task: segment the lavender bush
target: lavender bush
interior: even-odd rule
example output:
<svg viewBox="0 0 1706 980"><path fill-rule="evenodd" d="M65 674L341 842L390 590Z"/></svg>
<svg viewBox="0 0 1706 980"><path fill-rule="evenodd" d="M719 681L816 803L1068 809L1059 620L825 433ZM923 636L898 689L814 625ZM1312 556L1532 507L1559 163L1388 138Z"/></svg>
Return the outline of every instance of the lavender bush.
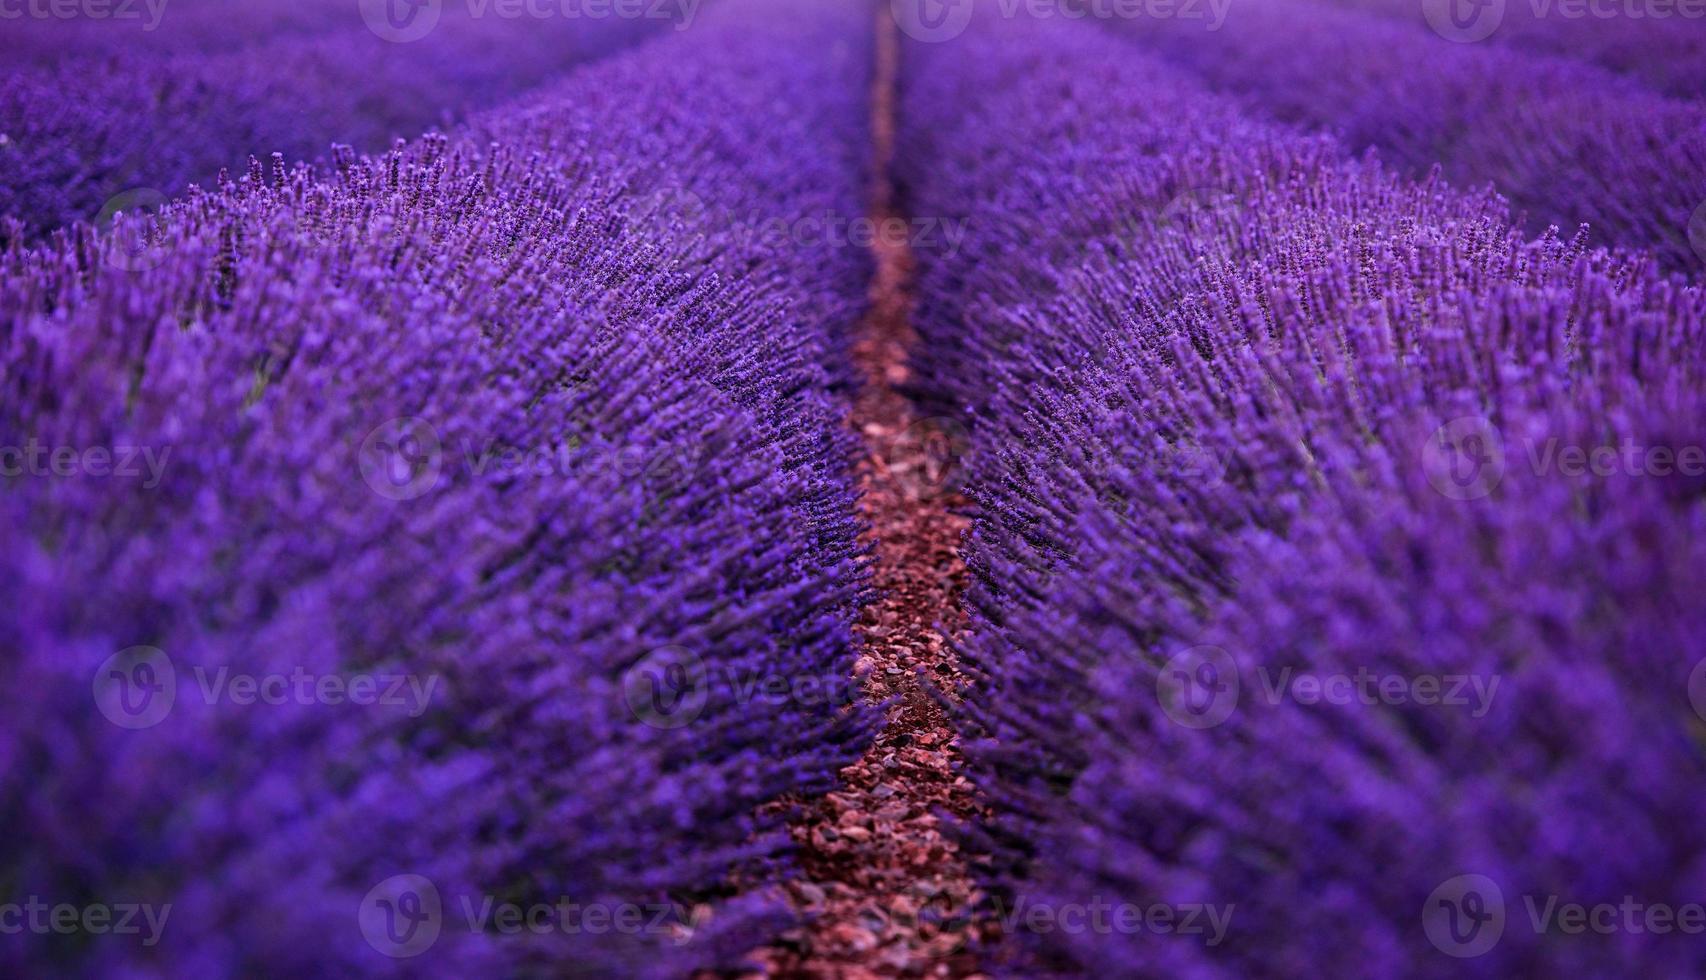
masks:
<svg viewBox="0 0 1706 980"><path fill-rule="evenodd" d="M813 843L860 810L816 805L868 746L883 711L860 705L855 618L873 611L853 460L896 434L849 426L855 323L867 309L911 311L920 336L911 360L871 373L908 388L974 502L963 698L946 707L989 815L957 827L998 928L973 959L872 940L874 970L1027 976L1699 976L1706 967L1706 606L1706 293L1691 274L1706 251L1706 125L1684 70L1634 61L1692 43L1628 25L1589 41L1516 10L1506 35L1456 45L1380 0L1239 5L1218 33L1187 17L1079 17L1086 5L926 4L910 22L898 93L878 85L871 4L720 0L679 32L649 18L517 20L448 3L428 38L389 44L354 3L182 3L170 24L131 40L118 23L0 20L0 525L0 714L0 966L9 976L737 975L751 964L824 960L781 884L847 860L795 854L782 823ZM884 275L844 229L890 189L868 169L898 98L895 201L946 237L880 242ZM861 939L838 915L927 919L942 889L875 898L870 867L831 867L818 908L849 948ZM935 794L895 758L869 848L906 854ZM881 723L907 751L936 752L943 724L910 710ZM958 580L936 548L899 541L906 572Z"/></svg>
<svg viewBox="0 0 1706 980"><path fill-rule="evenodd" d="M1594 241L1647 248L1669 268L1699 272L1703 260L1687 238L1690 217L1706 198L1706 106L1660 96L1640 84L1577 61L1526 53L1495 45L1450 43L1421 26L1301 0L1276 0L1237 7L1220 30L1209 34L1196 24L1150 18L1116 22L1116 31L1279 119L1332 130L1354 151L1374 146L1390 164L1421 177L1436 165L1462 186L1492 182L1537 233L1552 223L1571 231L1584 221L1592 227Z"/></svg>
<svg viewBox="0 0 1706 980"><path fill-rule="evenodd" d="M946 403L976 424L971 490L982 511L970 547L977 621L967 650L979 679L963 715L976 777L996 806L992 823L970 831L1010 936L1013 975L1290 976L1313 971L1411 976L1691 975L1702 967L1698 936L1633 928L1572 932L1544 911L1565 906L1685 909L1706 893L1706 839L1698 830L1702 713L1689 688L1704 654L1695 583L1706 569L1706 476L1677 460L1700 453L1706 297L1641 254L1598 251L1550 235L1527 241L1497 198L1402 179L1325 141L1261 122L1081 24L1020 25L991 18L952 43L909 47L901 170L917 209L969 218L971 234L959 254L928 256L921 285L930 377ZM1367 675L1378 697L1327 699L1321 687ZM1111 909L1166 909L1166 917L1120 927Z"/></svg>
<svg viewBox="0 0 1706 980"><path fill-rule="evenodd" d="M276 161L103 235L82 224L26 249L15 234L0 260L0 417L5 591L0 800L8 893L54 902L171 904L156 944L122 936L0 936L7 971L95 975L173 975L536 972L657 977L728 965L790 920L776 895L747 886L789 873L785 841L765 806L786 794L823 791L859 749L868 720L850 705L851 623L861 581L838 387L844 383L839 328L857 315L868 270L859 250L771 241L752 226L859 205L870 28L860 11L739 0L693 31L615 58L444 134L322 169Z"/></svg>
<svg viewBox="0 0 1706 980"><path fill-rule="evenodd" d="M668 27L660 21L628 18L570 21L474 17L470 9L450 4L430 34L408 43L394 43L369 29L353 1L333 8L311 5L301 30L289 30L273 3L221 9L221 43L205 40L214 30L206 14L163 20L153 35L205 39L195 45L135 42L135 27L121 39L105 33L85 51L74 45L42 64L33 64L27 48L0 60L7 69L0 80L0 215L19 218L31 233L79 221L109 220L117 208L152 208L196 182L211 186L223 169L239 170L250 155L315 159L337 142L368 152L518 95L584 61L591 60Z"/></svg>
<svg viewBox="0 0 1706 980"><path fill-rule="evenodd" d="M1333 0L1341 5L1360 8L1419 24L1441 24L1436 34L1465 43L1504 44L1550 55L1590 62L1619 73L1633 75L1659 92L1680 98L1697 99L1706 94L1706 8L1663 0L1625 0L1619 3L1581 3L1533 0L1459 8L1456 20L1445 19L1454 12L1443 0Z"/></svg>

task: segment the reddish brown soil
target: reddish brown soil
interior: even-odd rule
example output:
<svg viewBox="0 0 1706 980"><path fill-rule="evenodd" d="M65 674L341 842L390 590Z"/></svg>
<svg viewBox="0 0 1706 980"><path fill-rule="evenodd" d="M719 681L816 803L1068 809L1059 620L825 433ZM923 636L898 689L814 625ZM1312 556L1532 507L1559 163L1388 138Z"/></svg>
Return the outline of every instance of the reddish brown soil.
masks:
<svg viewBox="0 0 1706 980"><path fill-rule="evenodd" d="M874 585L881 595L856 626L864 645L858 668L872 702L892 701L885 726L865 756L842 772L843 789L804 804L791 829L809 879L789 886L796 905L813 921L756 956L771 977L974 977L978 970L969 946L975 890L954 842L942 833L940 814L971 818L979 807L968 782L954 771L960 758L955 735L931 688L951 693L961 686L954 653L946 637L965 627L961 601L967 573L957 549L968 521L954 512L965 508L939 453L943 438L936 423L920 418L902 391L909 379L908 357L917 340L909 323L912 258L906 246L879 242L871 308L854 351L864 382L850 415L868 450L858 470L874 556ZM891 151L896 40L886 17L881 19L880 60L874 106L878 174L886 174ZM880 177L871 215L879 221L896 216L891 185Z"/></svg>

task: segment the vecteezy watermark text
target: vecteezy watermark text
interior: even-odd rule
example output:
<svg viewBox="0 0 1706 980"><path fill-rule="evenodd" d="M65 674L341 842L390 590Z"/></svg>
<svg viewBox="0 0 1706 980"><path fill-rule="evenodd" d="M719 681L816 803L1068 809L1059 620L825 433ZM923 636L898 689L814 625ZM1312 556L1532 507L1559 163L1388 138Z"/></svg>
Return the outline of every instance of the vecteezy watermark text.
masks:
<svg viewBox="0 0 1706 980"><path fill-rule="evenodd" d="M189 670L194 679L194 689L208 706L223 703L244 707L257 706L309 705L397 708L413 719L426 712L442 680L440 676L399 673L318 673L299 665L290 670L257 673L235 670L227 664L212 668L199 664ZM100 665L93 679L93 694L98 710L114 724L131 729L150 728L163 722L175 705L180 694L179 672L169 655L153 646L138 646L119 651Z"/></svg>
<svg viewBox="0 0 1706 980"><path fill-rule="evenodd" d="M892 15L900 30L913 39L926 42L947 42L963 33L969 25L979 4L985 4L1006 20L1025 18L1033 20L1161 20L1203 23L1208 31L1218 31L1225 23L1232 0L891 0Z"/></svg>
<svg viewBox="0 0 1706 980"><path fill-rule="evenodd" d="M910 217L852 217L826 212L791 220L777 218L745 225L748 240L770 247L795 246L870 249L880 244L891 248L908 247L916 251L932 251L951 257L957 254L966 236L969 218Z"/></svg>
<svg viewBox="0 0 1706 980"><path fill-rule="evenodd" d="M626 671L623 678L623 697L633 717L649 727L668 730L689 725L702 715L713 689L730 691L736 704L743 706L753 704L845 707L856 702L859 688L853 679L836 675L790 675L763 672L743 667L711 667L694 652L679 646L664 646L653 650Z"/></svg>
<svg viewBox="0 0 1706 980"><path fill-rule="evenodd" d="M667 186L636 198L629 213L630 228L650 238L677 235L679 225L691 228L714 224L719 235L730 237L742 248L855 248L867 251L880 245L890 248L906 247L952 257L958 253L967 235L970 219L927 216L856 216L827 211L790 218L735 214L709 222L710 205L696 193L684 187Z"/></svg>
<svg viewBox="0 0 1706 980"><path fill-rule="evenodd" d="M1675 19L1699 20L1706 17L1706 0L1523 0L1534 20L1607 20L1620 19L1665 21ZM1510 9L1511 0L1420 0L1425 20L1438 35L1453 42L1472 43L1486 40L1501 28Z"/></svg>
<svg viewBox="0 0 1706 980"><path fill-rule="evenodd" d="M1109 901L1097 896L1086 902L1063 902L1036 901L1020 894L1009 909L1001 898L994 899L994 912L1008 937L1023 932L1041 935L1057 933L1066 935L1109 934L1133 935L1146 933L1199 937L1207 947L1218 947L1226 938L1236 907L1234 903L1219 905L1207 903L1141 903Z"/></svg>
<svg viewBox="0 0 1706 980"><path fill-rule="evenodd" d="M1442 495L1455 500L1476 500L1492 494L1506 478L1513 461L1527 466L1530 473L1539 478L1602 479L1617 477L1642 477L1661 478L1706 476L1706 444L1652 444L1645 440L1628 437L1586 445L1553 437L1523 439L1518 453L1510 453L1503 432L1484 416L1463 416L1440 426L1422 445L1420 458L1429 483Z"/></svg>
<svg viewBox="0 0 1706 980"><path fill-rule="evenodd" d="M1256 669L1262 694L1269 705L1276 705L1288 700L1304 705L1388 705L1455 706L1468 708L1472 717L1481 718L1489 711L1500 684L1501 677L1472 674L1421 674L1411 675L1372 671L1366 667L1358 667L1354 673L1339 672L1331 673L1296 672L1289 666L1275 671L1263 666Z"/></svg>
<svg viewBox="0 0 1706 980"><path fill-rule="evenodd" d="M1470 673L1407 673L1364 666L1338 671L1324 672L1263 665L1255 668L1257 702L1272 707L1288 702L1304 706L1391 706L1412 705L1468 711L1473 718L1482 718L1490 711L1500 684L1500 677ZM1156 679L1157 696L1164 713L1176 723L1190 729L1208 729L1224 723L1246 699L1246 687L1235 659L1224 649L1213 646L1196 646L1177 654L1163 666Z"/></svg>
<svg viewBox="0 0 1706 980"><path fill-rule="evenodd" d="M524 446L496 441L457 440L457 452L448 452L436 427L420 417L401 417L384 422L367 433L357 452L357 466L367 486L382 497L401 502L423 497L438 487L448 471L453 478L498 482L528 479L585 479L597 475L661 487L676 485L690 477L703 462L704 447L696 445L610 445L568 440L553 445Z"/></svg>
<svg viewBox="0 0 1706 980"><path fill-rule="evenodd" d="M444 897L431 879L419 874L396 874L371 888L359 907L357 921L360 932L371 947L387 956L400 959L418 956L432 948L446 928L459 928L474 934L595 936L612 935L653 936L677 946L686 944L709 915L708 907L657 902L586 901L566 897L532 902L502 901L491 895L457 895L452 909L461 913L459 919L446 912Z"/></svg>
<svg viewBox="0 0 1706 980"><path fill-rule="evenodd" d="M1580 902L1555 894L1522 894L1523 917L1511 917L1502 889L1492 878L1481 874L1460 874L1441 883L1426 899L1422 912L1423 931L1435 948L1455 958L1475 958L1494 948L1513 924L1526 922L1535 935L1585 936L1646 935L1664 936L1678 934L1696 937L1706 931L1706 906L1694 902L1679 904L1644 901L1626 894L1618 902Z"/></svg>
<svg viewBox="0 0 1706 980"><path fill-rule="evenodd" d="M452 0L464 4L468 17L475 20L493 17L505 20L562 21L646 20L670 22L678 32L690 28L703 0ZM363 18L372 33L384 40L396 43L408 43L423 39L436 29L444 12L447 0L357 0Z"/></svg>
<svg viewBox="0 0 1706 980"><path fill-rule="evenodd" d="M17 477L24 476L67 479L83 477L120 479L140 479L145 489L155 489L160 485L172 451L172 447L101 446L83 447L43 445L33 436L24 446L0 446L0 477Z"/></svg>
<svg viewBox="0 0 1706 980"><path fill-rule="evenodd" d="M15 935L26 933L37 935L116 935L140 936L142 946L153 947L159 942L172 909L171 903L156 905L145 903L93 903L81 905L69 903L51 903L33 895L22 902L0 903L0 934Z"/></svg>
<svg viewBox="0 0 1706 980"><path fill-rule="evenodd" d="M254 674L234 671L227 665L213 669L197 666L191 669L204 702L211 705L223 701L240 706L263 705L339 705L399 707L411 718L419 717L428 707L441 680L438 675L388 674L315 674L299 666L286 673Z"/></svg>
<svg viewBox="0 0 1706 980"><path fill-rule="evenodd" d="M165 14L168 0L0 0L0 20L17 20L22 19L53 20L140 21L144 32L152 32L160 26Z"/></svg>

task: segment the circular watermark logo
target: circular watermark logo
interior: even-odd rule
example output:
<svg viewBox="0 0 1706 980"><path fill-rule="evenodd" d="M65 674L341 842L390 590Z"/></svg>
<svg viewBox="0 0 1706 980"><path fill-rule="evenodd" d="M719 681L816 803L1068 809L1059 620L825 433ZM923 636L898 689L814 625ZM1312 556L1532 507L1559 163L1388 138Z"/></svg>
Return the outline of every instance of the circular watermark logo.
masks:
<svg viewBox="0 0 1706 980"><path fill-rule="evenodd" d="M1191 440L1186 440L1170 447L1169 452L1172 472L1175 477L1185 482L1211 488L1217 487L1224 483L1227 469L1226 461L1217 453Z"/></svg>
<svg viewBox="0 0 1706 980"><path fill-rule="evenodd" d="M443 0L358 0L361 14L371 32L383 40L394 43L408 43L420 40L434 31L441 17Z"/></svg>
<svg viewBox="0 0 1706 980"><path fill-rule="evenodd" d="M654 650L626 672L623 679L624 699L636 719L651 727L665 730L680 728L695 721L705 709L709 693L709 675L703 660L691 651L677 646L666 646Z"/></svg>
<svg viewBox="0 0 1706 980"><path fill-rule="evenodd" d="M705 447L696 443L660 447L649 453L641 469L632 478L642 481L648 492L660 495L681 493L696 480L707 460Z"/></svg>
<svg viewBox="0 0 1706 980"><path fill-rule="evenodd" d="M1687 689L1689 700L1695 712L1702 720L1706 722L1706 659L1702 659L1694 668L1689 677Z"/></svg>
<svg viewBox="0 0 1706 980"><path fill-rule="evenodd" d="M104 256L106 264L125 271L140 272L157 268L165 259L165 250L156 242L157 216L168 204L168 198L161 192L152 188L135 188L113 196L104 203L96 218L96 228L107 236L109 244ZM123 228L114 230L122 220Z"/></svg>
<svg viewBox="0 0 1706 980"><path fill-rule="evenodd" d="M1425 19L1434 32L1446 40L1458 43L1475 43L1486 39L1499 29L1505 16L1507 0L1421 0Z"/></svg>
<svg viewBox="0 0 1706 980"><path fill-rule="evenodd" d="M1442 425L1424 443L1421 454L1424 470L1431 485L1442 495L1452 500L1470 500L1484 498L1497 488L1505 475L1506 462L1503 438L1490 420L1482 416L1463 416Z"/></svg>
<svg viewBox="0 0 1706 980"><path fill-rule="evenodd" d="M1483 874L1462 874L1443 882L1428 897L1422 913L1424 932L1434 947L1451 957L1470 958L1485 954L1499 942L1506 926L1506 911L1503 895L1497 884Z"/></svg>
<svg viewBox="0 0 1706 980"><path fill-rule="evenodd" d="M427 951L437 941L443 926L442 900L434 882L419 874L399 874L386 879L369 890L358 908L358 924L363 937L372 948L389 957L402 959L417 956Z"/></svg>
<svg viewBox="0 0 1706 980"><path fill-rule="evenodd" d="M664 497L680 493L694 481L705 460L705 448L694 444L657 443L624 446L609 453L606 460L612 477L626 484L640 486L649 496Z"/></svg>
<svg viewBox="0 0 1706 980"><path fill-rule="evenodd" d="M106 659L97 670L92 686L96 707L108 720L122 728L135 730L153 727L165 719L173 708L176 696L176 674L171 659L160 649L143 645L124 649Z"/></svg>
<svg viewBox="0 0 1706 980"><path fill-rule="evenodd" d="M704 199L689 189L678 186L664 186L638 198L630 211L630 226L635 234L654 240L670 240L679 237L678 228L692 229L702 223L709 209Z"/></svg>
<svg viewBox="0 0 1706 980"><path fill-rule="evenodd" d="M1233 191L1223 188L1203 186L1185 190L1168 201L1157 214L1157 224L1163 227L1176 229L1190 234L1202 234L1224 224L1236 224L1242 219L1245 209L1244 201Z"/></svg>
<svg viewBox="0 0 1706 980"><path fill-rule="evenodd" d="M921 42L934 43L949 41L963 33L969 25L973 15L975 0L890 0L891 12L897 27L909 37Z"/></svg>
<svg viewBox="0 0 1706 980"><path fill-rule="evenodd" d="M969 432L961 422L951 417L929 417L912 422L892 440L886 462L890 472L905 494L914 499L932 499L957 492L963 487L972 444Z"/></svg>
<svg viewBox="0 0 1706 980"><path fill-rule="evenodd" d="M1159 703L1169 718L1183 727L1200 730L1219 726L1232 715L1240 699L1241 683L1236 663L1226 650L1214 646L1197 646L1176 655L1164 665L1156 680Z"/></svg>
<svg viewBox="0 0 1706 980"><path fill-rule="evenodd" d="M1689 244L1697 256L1702 262L1706 262L1706 202L1704 202L1693 211L1687 225L1686 233Z"/></svg>
<svg viewBox="0 0 1706 980"><path fill-rule="evenodd" d="M436 487L443 468L443 450L438 434L431 424L417 417L400 417L383 423L370 432L360 446L358 459L362 477L374 492L387 499L402 501L418 498Z"/></svg>

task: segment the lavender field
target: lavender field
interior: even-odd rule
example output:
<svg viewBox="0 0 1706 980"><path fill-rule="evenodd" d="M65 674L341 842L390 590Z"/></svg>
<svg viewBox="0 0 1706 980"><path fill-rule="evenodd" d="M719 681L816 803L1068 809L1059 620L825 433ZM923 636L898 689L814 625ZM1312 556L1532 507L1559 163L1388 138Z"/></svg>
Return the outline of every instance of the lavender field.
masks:
<svg viewBox="0 0 1706 980"><path fill-rule="evenodd" d="M0 0L0 973L8 977L1113 977L1706 977L1706 3L1677 0Z"/></svg>

